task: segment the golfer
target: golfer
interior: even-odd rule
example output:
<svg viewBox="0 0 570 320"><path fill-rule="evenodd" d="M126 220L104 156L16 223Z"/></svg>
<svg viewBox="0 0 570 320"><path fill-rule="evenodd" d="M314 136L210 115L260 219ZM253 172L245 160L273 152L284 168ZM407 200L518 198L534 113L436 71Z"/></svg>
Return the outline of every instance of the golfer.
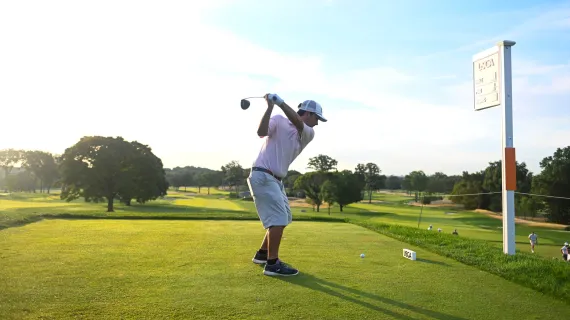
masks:
<svg viewBox="0 0 570 320"><path fill-rule="evenodd" d="M297 113L290 107L276 94L266 94L265 98L267 102L267 109L260 122L257 133L260 138L265 138L258 156L253 165L247 181L260 220L266 231L261 247L256 253L252 261L257 264L265 264L263 274L271 276L290 276L298 274L298 270L287 265L279 259L279 250L284 228L292 222L292 216L283 182L291 164L301 152L313 139L315 133L313 127L318 125L319 120L325 122L320 104L312 100L307 100L299 104ZM275 104L279 106L286 116L278 115L271 116Z"/></svg>
<svg viewBox="0 0 570 320"><path fill-rule="evenodd" d="M534 253L534 249L536 244L537 244L537 240L538 236L533 232L528 236L528 238L530 241L531 249L532 253Z"/></svg>

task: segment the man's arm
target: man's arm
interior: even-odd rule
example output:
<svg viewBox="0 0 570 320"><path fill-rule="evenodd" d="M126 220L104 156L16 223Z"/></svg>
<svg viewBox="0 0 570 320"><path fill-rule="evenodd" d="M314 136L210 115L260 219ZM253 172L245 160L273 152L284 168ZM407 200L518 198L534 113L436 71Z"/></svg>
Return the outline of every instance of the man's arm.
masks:
<svg viewBox="0 0 570 320"><path fill-rule="evenodd" d="M304 127L304 123L299 115L281 99L278 95L274 94L270 94L272 95L269 95L268 100L273 100L284 112L287 117L294 125L300 133L303 131Z"/></svg>
<svg viewBox="0 0 570 320"><path fill-rule="evenodd" d="M284 112L287 117L295 126L299 132L302 132L304 128L304 123L299 115L290 107L284 102L282 102L279 106Z"/></svg>
<svg viewBox="0 0 570 320"><path fill-rule="evenodd" d="M273 102L268 101L268 107L261 120L258 128L257 133L259 137L264 137L268 135L270 117L274 106Z"/></svg>

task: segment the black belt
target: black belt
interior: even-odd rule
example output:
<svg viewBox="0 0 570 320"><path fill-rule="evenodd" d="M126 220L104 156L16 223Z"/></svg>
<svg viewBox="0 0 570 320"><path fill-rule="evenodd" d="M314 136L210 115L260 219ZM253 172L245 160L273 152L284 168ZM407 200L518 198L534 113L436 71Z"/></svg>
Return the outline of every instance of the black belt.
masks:
<svg viewBox="0 0 570 320"><path fill-rule="evenodd" d="M252 170L255 171L259 171L267 173L271 175L277 179L277 180L281 181L283 179L277 176L271 171L267 169L259 167L252 167Z"/></svg>

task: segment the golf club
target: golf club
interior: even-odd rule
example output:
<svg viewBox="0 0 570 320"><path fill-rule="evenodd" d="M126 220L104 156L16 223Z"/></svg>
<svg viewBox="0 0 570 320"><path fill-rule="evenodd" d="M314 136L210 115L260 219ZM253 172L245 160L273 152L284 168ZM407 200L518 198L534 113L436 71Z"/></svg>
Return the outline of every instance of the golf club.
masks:
<svg viewBox="0 0 570 320"><path fill-rule="evenodd" d="M247 110L248 109L250 105L250 101L247 99L252 99L257 98L264 99L265 97L261 96L263 97L248 97L241 100L241 107L243 110ZM274 99L275 101L275 98Z"/></svg>

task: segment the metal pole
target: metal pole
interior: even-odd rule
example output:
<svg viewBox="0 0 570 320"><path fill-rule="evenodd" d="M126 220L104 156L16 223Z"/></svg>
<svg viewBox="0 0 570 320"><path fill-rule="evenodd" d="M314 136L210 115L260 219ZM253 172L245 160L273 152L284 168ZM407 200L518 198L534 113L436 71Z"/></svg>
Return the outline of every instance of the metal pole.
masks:
<svg viewBox="0 0 570 320"><path fill-rule="evenodd" d="M516 164L513 139L512 81L511 48L515 45L515 41L502 41L497 44L499 48L501 67L501 103L503 107L502 144L502 204L503 226L503 250L505 254L515 255L515 209L514 192L516 188Z"/></svg>

